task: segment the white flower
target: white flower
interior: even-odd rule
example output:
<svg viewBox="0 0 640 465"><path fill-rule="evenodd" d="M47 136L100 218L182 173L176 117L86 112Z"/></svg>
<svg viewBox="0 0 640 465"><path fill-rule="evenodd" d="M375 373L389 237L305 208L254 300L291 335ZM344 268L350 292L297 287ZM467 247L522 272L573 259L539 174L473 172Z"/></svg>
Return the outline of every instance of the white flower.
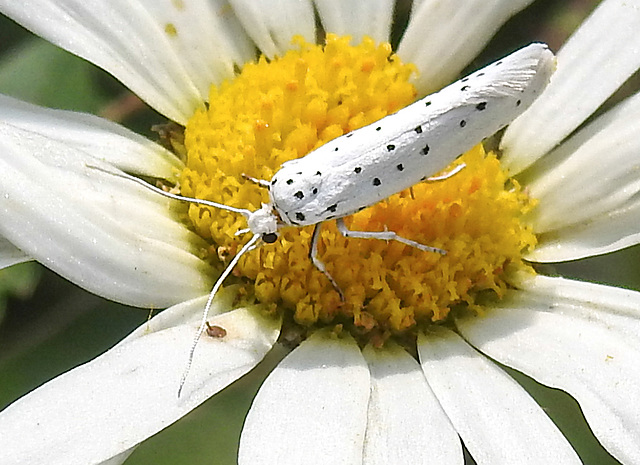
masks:
<svg viewBox="0 0 640 465"><path fill-rule="evenodd" d="M176 398L177 385L211 282L209 266L197 255L203 241L170 214L167 200L125 180L87 167L107 164L135 174L176 181L175 171L184 167L171 153L123 128L92 116L45 109L0 97L0 265L34 259L95 294L131 305L168 308L100 357L45 384L0 413L0 459L6 464L62 464L121 463L137 444L172 423L255 367L277 342L282 321L264 316L256 306L232 310L233 288L226 288L213 303L211 323L227 328L227 337L202 341L194 359L184 397ZM462 463L461 439L477 463L580 463L571 446L529 394L488 357L546 384L567 391L579 402L593 432L608 451L623 463L640 463L640 369L640 293L546 276L517 274L507 295L484 316L456 319L457 332L442 327L417 336L417 360L392 342L380 351L360 347L349 335L337 340L326 330L316 332L287 355L265 380L246 419L239 450L239 463ZM606 0L558 53L558 69L549 87L533 106L508 128L502 140L503 161L539 202L531 218L540 243L527 259L538 262L564 261L613 251L640 242L639 94L573 133L640 65L640 6L630 1ZM297 33L311 43L315 36L314 7L327 32L388 41L394 2L278 1L198 1L0 0L0 10L36 33L108 70L164 116L183 125L207 99L210 85L234 76L234 68L254 59L256 47L269 58L284 53ZM531 1L469 1L452 8L449 3L425 0L417 3L397 54L421 70L417 87L423 94L451 81L484 46L501 24Z"/></svg>

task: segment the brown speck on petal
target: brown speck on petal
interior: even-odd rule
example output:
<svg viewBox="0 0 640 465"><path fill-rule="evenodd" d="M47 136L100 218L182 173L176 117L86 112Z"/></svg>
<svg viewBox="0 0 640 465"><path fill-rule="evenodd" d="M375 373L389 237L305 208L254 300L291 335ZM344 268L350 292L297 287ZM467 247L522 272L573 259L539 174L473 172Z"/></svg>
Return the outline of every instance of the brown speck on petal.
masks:
<svg viewBox="0 0 640 465"><path fill-rule="evenodd" d="M215 325L210 325L209 322L206 322L207 327L206 331L208 336L215 338L222 338L226 336L227 335L227 331L223 328L219 326Z"/></svg>

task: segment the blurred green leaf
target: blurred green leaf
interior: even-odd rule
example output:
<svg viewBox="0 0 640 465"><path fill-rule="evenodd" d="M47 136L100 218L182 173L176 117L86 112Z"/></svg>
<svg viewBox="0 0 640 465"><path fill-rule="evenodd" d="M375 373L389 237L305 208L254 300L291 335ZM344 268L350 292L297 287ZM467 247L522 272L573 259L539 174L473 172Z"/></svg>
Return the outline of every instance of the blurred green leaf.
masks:
<svg viewBox="0 0 640 465"><path fill-rule="evenodd" d="M35 294L30 300L31 304L16 315L10 329L1 340L0 363L0 410L25 393L64 372L94 358L117 343L134 328L146 320L149 310L135 309L107 301L69 284L68 289L72 291L59 294L52 287L60 287L57 283L61 278L50 279L52 272L43 269L43 279Z"/></svg>
<svg viewBox="0 0 640 465"><path fill-rule="evenodd" d="M607 254L563 263L554 264L550 269L552 273L558 273L563 277L575 279L631 289L640 290L640 246L636 245L628 248Z"/></svg>
<svg viewBox="0 0 640 465"><path fill-rule="evenodd" d="M4 318L6 310L7 302L9 298L27 299L32 296L39 281L41 268L35 263L24 263L0 270L0 324Z"/></svg>
<svg viewBox="0 0 640 465"><path fill-rule="evenodd" d="M41 39L35 37L25 41L19 46L4 53L0 59L0 92L24 100L43 106L96 113L107 101L106 96L102 95L94 79L97 70L93 65Z"/></svg>

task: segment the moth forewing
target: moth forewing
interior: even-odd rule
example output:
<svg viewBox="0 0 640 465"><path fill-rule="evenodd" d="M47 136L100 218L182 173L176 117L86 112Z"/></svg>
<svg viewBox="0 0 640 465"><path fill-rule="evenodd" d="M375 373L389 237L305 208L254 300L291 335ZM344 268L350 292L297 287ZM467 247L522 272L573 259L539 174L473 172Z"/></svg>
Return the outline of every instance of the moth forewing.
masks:
<svg viewBox="0 0 640 465"><path fill-rule="evenodd" d="M545 44L534 43L520 50L381 120L330 141L302 158L284 163L269 184L271 202L284 223L302 226L342 217L354 213L415 184L442 170L463 153L508 124L526 109L546 86L555 67L554 55Z"/></svg>

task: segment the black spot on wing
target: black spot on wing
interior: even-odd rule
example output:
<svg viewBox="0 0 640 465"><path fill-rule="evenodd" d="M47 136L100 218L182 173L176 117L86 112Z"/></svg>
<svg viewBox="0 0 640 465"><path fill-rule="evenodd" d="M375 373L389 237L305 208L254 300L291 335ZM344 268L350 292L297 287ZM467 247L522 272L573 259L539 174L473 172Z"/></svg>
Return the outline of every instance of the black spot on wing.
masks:
<svg viewBox="0 0 640 465"><path fill-rule="evenodd" d="M414 130L417 134L421 134L423 131L421 126L417 126Z"/></svg>
<svg viewBox="0 0 640 465"><path fill-rule="evenodd" d="M294 181L292 179L288 179L286 182L287 185L291 185Z"/></svg>
<svg viewBox="0 0 640 465"><path fill-rule="evenodd" d="M299 225L299 223L298 223L291 218L290 213L291 212L286 212L285 211L284 216L286 216L293 225Z"/></svg>
<svg viewBox="0 0 640 465"><path fill-rule="evenodd" d="M395 145L391 144L387 145L387 150L390 152L394 150L395 150Z"/></svg>
<svg viewBox="0 0 640 465"><path fill-rule="evenodd" d="M398 171L403 171L404 169L404 168L403 164L398 164L396 167Z"/></svg>
<svg viewBox="0 0 640 465"><path fill-rule="evenodd" d="M459 124L461 128L464 128L465 127L467 123L466 124L466 120L461 120Z"/></svg>
<svg viewBox="0 0 640 465"><path fill-rule="evenodd" d="M375 186L380 186L381 184L381 183L380 179L376 177L375 179L374 177L372 184Z"/></svg>
<svg viewBox="0 0 640 465"><path fill-rule="evenodd" d="M354 170L355 173L357 174L361 173L362 169L361 167L356 167Z"/></svg>
<svg viewBox="0 0 640 465"><path fill-rule="evenodd" d="M486 100L485 102L481 102L477 104L475 108L479 111L482 111L486 109L487 104Z"/></svg>
<svg viewBox="0 0 640 465"><path fill-rule="evenodd" d="M332 213L335 213L337 208L337 204L334 204L330 206L325 210Z"/></svg>
<svg viewBox="0 0 640 465"><path fill-rule="evenodd" d="M298 191L293 195L298 199L303 199L304 197L304 193L302 191Z"/></svg>
<svg viewBox="0 0 640 465"><path fill-rule="evenodd" d="M427 155L429 152L430 148L428 144L426 145L425 145L421 151L422 155Z"/></svg>
<svg viewBox="0 0 640 465"><path fill-rule="evenodd" d="M296 219L300 221L304 221L305 219L305 215L300 212L296 212Z"/></svg>

